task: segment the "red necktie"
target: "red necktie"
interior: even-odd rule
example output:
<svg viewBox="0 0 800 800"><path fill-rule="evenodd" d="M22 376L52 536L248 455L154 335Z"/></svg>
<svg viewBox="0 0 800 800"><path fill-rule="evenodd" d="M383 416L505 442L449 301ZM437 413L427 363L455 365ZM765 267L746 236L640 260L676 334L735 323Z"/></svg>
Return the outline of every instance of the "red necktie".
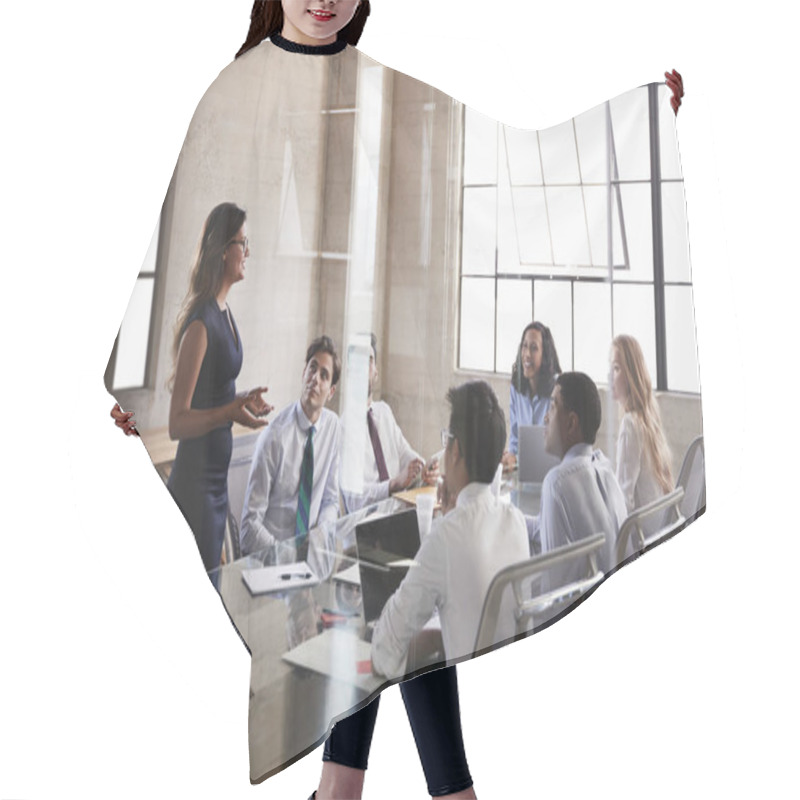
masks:
<svg viewBox="0 0 800 800"><path fill-rule="evenodd" d="M369 408L367 415L367 420L369 432L379 476L381 482L389 480L389 476L376 424L374 418L372 408Z"/></svg>

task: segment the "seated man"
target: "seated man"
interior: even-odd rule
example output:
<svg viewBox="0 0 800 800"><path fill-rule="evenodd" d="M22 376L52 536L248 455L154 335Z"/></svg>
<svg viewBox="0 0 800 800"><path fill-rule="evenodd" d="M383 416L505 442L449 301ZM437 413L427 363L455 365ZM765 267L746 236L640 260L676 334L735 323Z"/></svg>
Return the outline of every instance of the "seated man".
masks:
<svg viewBox="0 0 800 800"><path fill-rule="evenodd" d="M376 672L392 677L404 675L409 645L413 636L423 628L435 610L439 610L445 653L448 660L470 655L473 651L487 590L497 572L510 565L528 558L527 532L522 515L515 507L498 500L490 489L504 449L507 432L503 412L491 387L483 381L473 381L449 390L447 397L451 406L450 427L443 435L445 469L443 499L446 515L434 522L402 584L386 604L372 637L372 663ZM499 620L496 642L514 635L514 623L510 608Z"/></svg>
<svg viewBox="0 0 800 800"><path fill-rule="evenodd" d="M265 550L267 562L307 561L319 576L325 574L328 561L323 554L330 550L338 508L338 467L340 442L339 421L337 415L323 406L333 397L340 376L341 366L333 341L325 335L313 341L307 351L300 399L280 412L259 437L253 457L245 498L240 535L242 553L249 554ZM309 533L316 537L309 553Z"/></svg>
<svg viewBox="0 0 800 800"><path fill-rule="evenodd" d="M557 377L546 419L545 447L548 452L562 459L561 463L548 472L543 483L539 521L542 554L601 532L605 534L606 546L600 553L597 564L605 572L614 565L614 550L617 534L626 517L626 504L611 464L600 451L592 450L601 421L601 402L597 388L589 376L578 372L566 372ZM586 577L580 565L549 575L549 589Z"/></svg>
<svg viewBox="0 0 800 800"><path fill-rule="evenodd" d="M434 461L427 468L421 456L413 450L405 438L394 417L390 407L384 401L374 401L373 397L378 378L377 359L377 338L371 333L367 410L367 432L364 465L364 487L362 493L342 492L348 513L387 498L390 494L407 489L420 475L424 484L434 485L439 477L438 462Z"/></svg>

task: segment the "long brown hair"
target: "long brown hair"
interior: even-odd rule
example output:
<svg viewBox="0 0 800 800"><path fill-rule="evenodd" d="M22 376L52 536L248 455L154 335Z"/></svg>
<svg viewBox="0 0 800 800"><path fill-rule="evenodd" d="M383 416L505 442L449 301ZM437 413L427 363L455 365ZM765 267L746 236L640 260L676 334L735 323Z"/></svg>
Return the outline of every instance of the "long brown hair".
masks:
<svg viewBox="0 0 800 800"><path fill-rule="evenodd" d="M251 12L251 21L249 30L245 41L237 53L236 58L258 45L265 39L282 32L284 19L282 6L280 0L255 0ZM338 34L338 39L345 39L347 43L354 46L358 43L368 16L370 12L370 0L361 0L352 19Z"/></svg>
<svg viewBox="0 0 800 800"><path fill-rule="evenodd" d="M190 276L189 288L181 310L176 321L173 345L173 370L167 385L171 388L174 382L177 357L181 340L194 313L210 300L215 298L221 289L225 266L223 256L226 248L246 221L246 212L233 203L227 202L215 207L205 220Z"/></svg>
<svg viewBox="0 0 800 800"><path fill-rule="evenodd" d="M624 334L613 338L612 347L617 350L618 359L628 387L627 397L624 403L625 411L634 415L639 423L643 437L645 453L661 488L666 493L670 492L674 487L670 463L671 455L663 430L658 405L655 398L650 377L641 347L635 338Z"/></svg>

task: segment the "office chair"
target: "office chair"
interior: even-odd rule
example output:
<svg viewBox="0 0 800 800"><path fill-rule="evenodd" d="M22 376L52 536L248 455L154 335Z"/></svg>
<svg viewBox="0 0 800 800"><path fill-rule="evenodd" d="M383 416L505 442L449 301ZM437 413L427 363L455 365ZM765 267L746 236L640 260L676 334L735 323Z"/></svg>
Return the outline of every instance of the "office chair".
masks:
<svg viewBox="0 0 800 800"><path fill-rule="evenodd" d="M704 442L703 436L699 436L689 445L680 470L676 486L684 488L684 497L681 507L681 512L685 518L689 519L697 515L706 506L706 496Z"/></svg>
<svg viewBox="0 0 800 800"><path fill-rule="evenodd" d="M475 643L475 655L500 645L496 638L497 625L503 598L510 585L513 594L514 606L515 637L522 637L535 628L537 623L545 621L544 614L549 618L568 603L574 603L583 594L600 582L605 575L597 567L597 555L606 545L606 537L602 532L590 537L512 565L498 572L489 587L484 603ZM552 569L577 562L585 558L588 563L588 577L543 593L535 593L527 598L532 580Z"/></svg>
<svg viewBox="0 0 800 800"><path fill-rule="evenodd" d="M686 522L681 510L681 502L684 497L684 489L680 487L633 512L625 520L618 533L616 542L615 563L619 564L627 557L628 543L632 541L632 553L638 553L667 537ZM646 533L647 522L660 517L661 521L658 530L650 534Z"/></svg>

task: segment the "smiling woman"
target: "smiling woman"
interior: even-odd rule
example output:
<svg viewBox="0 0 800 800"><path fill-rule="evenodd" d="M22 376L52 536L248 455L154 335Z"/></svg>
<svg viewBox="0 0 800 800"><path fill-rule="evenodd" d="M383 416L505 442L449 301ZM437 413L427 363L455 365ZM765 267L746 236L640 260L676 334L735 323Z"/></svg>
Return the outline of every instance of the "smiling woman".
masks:
<svg viewBox="0 0 800 800"><path fill-rule="evenodd" d="M232 452L232 422L255 429L267 424L263 417L273 409L262 398L265 386L237 396L234 382L242 366L243 350L239 332L227 303L230 288L243 279L249 250L245 228L246 212L231 203L223 203L214 208L205 222L183 309L177 321L173 348L175 363L172 379L173 389L169 412L169 435L180 442L167 486L193 532L206 570L213 570L220 563L228 506L227 474Z"/></svg>

